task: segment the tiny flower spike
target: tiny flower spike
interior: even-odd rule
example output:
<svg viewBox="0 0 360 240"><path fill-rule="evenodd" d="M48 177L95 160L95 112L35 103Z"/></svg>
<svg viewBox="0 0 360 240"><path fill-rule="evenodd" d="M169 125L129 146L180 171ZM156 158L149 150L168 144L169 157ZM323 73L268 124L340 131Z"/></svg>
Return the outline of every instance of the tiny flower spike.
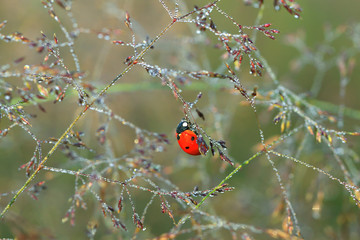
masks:
<svg viewBox="0 0 360 240"><path fill-rule="evenodd" d="M199 150L202 155L206 155L206 154L209 149L209 148L206 143L202 136L200 135L198 135L197 141L198 147L199 145Z"/></svg>

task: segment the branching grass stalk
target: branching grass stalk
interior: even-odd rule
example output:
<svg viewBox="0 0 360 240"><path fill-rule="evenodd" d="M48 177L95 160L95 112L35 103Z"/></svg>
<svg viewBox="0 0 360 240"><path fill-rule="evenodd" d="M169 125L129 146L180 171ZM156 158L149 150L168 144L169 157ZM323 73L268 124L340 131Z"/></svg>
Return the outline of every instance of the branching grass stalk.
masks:
<svg viewBox="0 0 360 240"><path fill-rule="evenodd" d="M38 166L35 170L23 185L16 193L0 214L0 218L3 218L5 214L10 208L14 203L22 192L23 192L36 176L50 157L60 145L62 141L75 125L79 120L86 112L101 96L107 92L110 87L111 87L130 70L154 44L178 21L175 19L167 25L154 39L149 45L140 52L130 64L105 87L100 92L90 103L86 105L74 120L69 126L46 155L41 161Z"/></svg>

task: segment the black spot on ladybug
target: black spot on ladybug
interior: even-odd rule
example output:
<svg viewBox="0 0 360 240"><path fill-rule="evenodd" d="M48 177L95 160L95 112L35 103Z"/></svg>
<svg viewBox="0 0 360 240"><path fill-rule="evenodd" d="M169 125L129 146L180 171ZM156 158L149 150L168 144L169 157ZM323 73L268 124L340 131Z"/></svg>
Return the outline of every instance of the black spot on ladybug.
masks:
<svg viewBox="0 0 360 240"><path fill-rule="evenodd" d="M189 146L186 146L185 149L189 149Z"/></svg>
<svg viewBox="0 0 360 240"><path fill-rule="evenodd" d="M194 141L195 139L193 135L191 138L191 141Z"/></svg>
<svg viewBox="0 0 360 240"><path fill-rule="evenodd" d="M177 140L180 140L180 135L177 135Z"/></svg>

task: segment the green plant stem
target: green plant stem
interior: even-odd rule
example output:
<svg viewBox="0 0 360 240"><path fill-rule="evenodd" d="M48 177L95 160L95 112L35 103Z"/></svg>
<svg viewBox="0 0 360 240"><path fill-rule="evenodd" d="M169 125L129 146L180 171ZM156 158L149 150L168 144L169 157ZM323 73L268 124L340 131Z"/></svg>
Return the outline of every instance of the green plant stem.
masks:
<svg viewBox="0 0 360 240"><path fill-rule="evenodd" d="M214 193L217 189L221 188L224 183L229 179L243 167L247 165L254 159L259 156L264 152L260 151L258 152L248 159L246 160L237 167L221 181L214 189L210 192L196 205L195 209L199 208L210 195Z"/></svg>
<svg viewBox="0 0 360 240"><path fill-rule="evenodd" d="M33 180L52 154L53 154L60 144L61 142L66 136L78 121L95 102L99 98L105 93L107 92L110 87L111 87L131 69L142 57L150 48L152 46L178 21L175 19L165 27L146 48L144 48L126 68L118 75L104 88L100 92L90 103L85 106L79 114L70 125L57 141L54 145L46 155L41 161L36 169L33 173L27 180L24 184L17 192L4 209L0 214L0 218L3 218L5 214L10 208L14 203L20 194L25 190L32 180Z"/></svg>
<svg viewBox="0 0 360 240"><path fill-rule="evenodd" d="M115 93L134 92L141 91L164 90L164 86L157 82L147 81L149 82L133 83L119 83L117 84L107 91L107 93ZM191 84L185 85L181 89L185 90L204 91L209 89L216 90L224 89L229 87L229 84L226 82L218 82L210 85L204 82L198 81L193 81ZM334 114L338 114L340 106L335 104L324 101L313 99L308 98L303 100L312 105L320 108L328 112ZM360 120L360 111L352 108L346 107L344 109L344 116L355 119L356 120ZM56 97L44 99L35 99L32 101L39 103L44 103L54 101ZM20 98L15 98L12 100L12 104L20 102ZM77 91L72 91L67 95L76 95ZM33 102L23 103L23 105L30 104Z"/></svg>
<svg viewBox="0 0 360 240"><path fill-rule="evenodd" d="M167 89L160 83L149 80L149 81L140 82L134 83L118 83L109 89L106 93L120 93L144 91L163 90ZM224 81L221 81L214 83L209 84L202 81L193 81L192 83L181 86L183 90L205 91L206 90L216 90L229 88L230 84ZM11 102L12 105L20 103L25 106L30 105L34 103L43 103L52 102L56 99L56 95L50 95L52 96L45 99L41 99L35 98L29 102L23 103L21 98L13 98ZM70 89L67 93L67 97L72 96L77 96L77 91ZM101 89L106 86L103 86L98 88Z"/></svg>
<svg viewBox="0 0 360 240"><path fill-rule="evenodd" d="M237 167L222 180L219 184L202 199L195 207L195 209L198 209L204 203L206 199L212 195L216 190L221 188L226 181L228 180L235 174L243 167L247 165L253 160L257 157L261 155L263 152L264 151L259 151L248 159L246 160ZM185 216L179 220L177 226L178 226L186 221L186 220L191 216L187 215Z"/></svg>
<svg viewBox="0 0 360 240"><path fill-rule="evenodd" d="M255 21L254 25L257 26L255 25L260 25L260 22L263 17L264 14L265 4L262 4L262 5L259 10L256 18ZM253 43L256 43L257 37L257 35L258 31L254 29L253 31L252 38Z"/></svg>
<svg viewBox="0 0 360 240"><path fill-rule="evenodd" d="M341 106L325 101L322 101L314 99L307 99L307 101L311 104L320 108L322 108L321 109L334 114L337 114ZM360 120L360 110L353 109L348 107L343 107L344 115L345 116L358 120Z"/></svg>

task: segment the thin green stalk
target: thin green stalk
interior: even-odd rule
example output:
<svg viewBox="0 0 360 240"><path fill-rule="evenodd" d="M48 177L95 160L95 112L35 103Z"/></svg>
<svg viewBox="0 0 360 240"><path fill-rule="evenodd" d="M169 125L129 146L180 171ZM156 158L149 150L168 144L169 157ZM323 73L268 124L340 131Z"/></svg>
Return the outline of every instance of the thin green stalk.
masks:
<svg viewBox="0 0 360 240"><path fill-rule="evenodd" d="M222 180L219 184L202 199L195 207L195 209L197 209L204 203L206 199L212 195L216 190L221 188L224 183L228 180L235 174L243 167L246 165L247 165L254 159L259 156L264 152L262 151L260 151L258 152L248 159L246 160L237 167ZM179 220L177 226L178 226L186 221L190 216L187 214Z"/></svg>
<svg viewBox="0 0 360 240"><path fill-rule="evenodd" d="M260 25L260 22L263 17L264 14L265 4L262 4L262 5L259 10L256 18L254 24L255 26ZM258 31L254 29L253 32L251 39L252 38L253 43L256 43L257 37L257 35Z"/></svg>
<svg viewBox="0 0 360 240"><path fill-rule="evenodd" d="M210 192L196 205L195 209L199 208L210 195L214 193L217 189L220 189L225 182L229 179L243 167L247 165L254 159L259 156L264 152L260 151L258 152L248 159L246 160L242 163L229 174Z"/></svg>
<svg viewBox="0 0 360 240"><path fill-rule="evenodd" d="M320 108L322 108L321 109L334 114L337 114L340 108L340 106L326 101L322 101L314 99L306 99L309 103ZM343 108L344 114L343 112L344 116L358 120L360 120L360 110L352 109L354 108L345 107Z"/></svg>
<svg viewBox="0 0 360 240"><path fill-rule="evenodd" d="M143 81L145 82L127 83L118 83L108 90L106 94L116 93L133 92L144 91L163 90L167 89L159 82L149 81ZM217 81L219 82L209 84L203 81L193 81L192 83L181 86L183 90L205 91L206 90L220 90L226 88L230 86L228 82L222 81ZM37 103L42 103L53 102L56 98L55 94L45 99L41 99L35 98L28 102L24 103L20 97L12 99L11 104L14 105L20 103L24 106L28 106ZM74 96L78 96L77 91L70 89L67 93L67 97ZM101 89L106 86L102 86L98 88Z"/></svg>

